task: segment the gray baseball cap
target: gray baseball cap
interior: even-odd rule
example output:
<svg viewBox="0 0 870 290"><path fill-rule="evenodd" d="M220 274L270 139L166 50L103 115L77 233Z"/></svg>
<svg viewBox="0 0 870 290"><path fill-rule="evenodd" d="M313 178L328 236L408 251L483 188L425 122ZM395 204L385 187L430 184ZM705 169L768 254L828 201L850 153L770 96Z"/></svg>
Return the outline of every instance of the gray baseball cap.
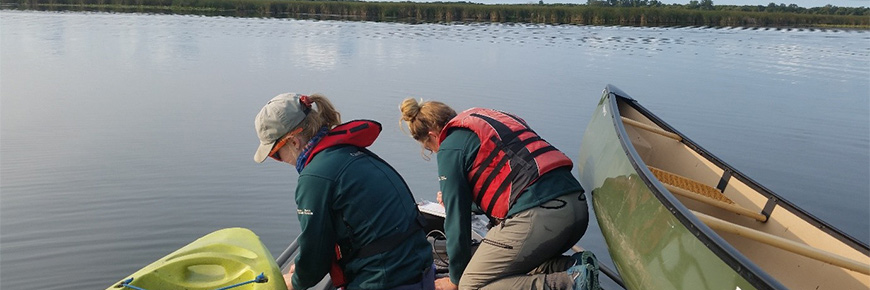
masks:
<svg viewBox="0 0 870 290"><path fill-rule="evenodd" d="M254 162L261 163L267 158L269 153L278 139L282 137L300 124L306 116L308 108L303 105L300 101L301 94L291 93L285 93L277 96L270 100L261 110L255 118L255 128L260 141L260 144L254 156Z"/></svg>

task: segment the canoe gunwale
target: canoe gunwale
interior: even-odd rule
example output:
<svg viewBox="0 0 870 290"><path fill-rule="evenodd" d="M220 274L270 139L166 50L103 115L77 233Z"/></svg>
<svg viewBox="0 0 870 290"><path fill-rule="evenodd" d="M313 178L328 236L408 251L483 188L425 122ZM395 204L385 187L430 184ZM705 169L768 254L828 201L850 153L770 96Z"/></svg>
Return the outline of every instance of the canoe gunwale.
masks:
<svg viewBox="0 0 870 290"><path fill-rule="evenodd" d="M293 261L290 259L293 254L295 254L299 246L298 243L298 237L293 240L283 252L276 258L276 262L280 269L284 269Z"/></svg>
<svg viewBox="0 0 870 290"><path fill-rule="evenodd" d="M737 273L758 289L787 289L787 288L751 261L692 214L689 209L674 196L667 191L646 166L634 148L621 121L617 101L617 97L625 100L634 108L661 126L664 122L643 107L635 100L614 86L608 85L605 90L609 96L607 100L612 122L621 146L630 163L641 179L654 195L683 225L687 230L693 234L710 250ZM683 135L669 126L662 126L683 137L683 143L692 142ZM710 157L709 153L704 151Z"/></svg>

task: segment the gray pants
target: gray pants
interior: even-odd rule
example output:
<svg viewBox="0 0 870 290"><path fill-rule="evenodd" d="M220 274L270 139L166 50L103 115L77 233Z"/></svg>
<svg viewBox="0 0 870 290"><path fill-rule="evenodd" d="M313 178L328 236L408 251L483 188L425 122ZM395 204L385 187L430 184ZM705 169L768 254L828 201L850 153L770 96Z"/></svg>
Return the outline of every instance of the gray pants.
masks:
<svg viewBox="0 0 870 290"><path fill-rule="evenodd" d="M519 213L492 228L472 257L463 274L458 285L460 290L473 289L571 289L573 282L565 271L575 262L571 257L561 255L570 249L584 234L588 225L588 210L585 195L575 192L549 201L539 206Z"/></svg>

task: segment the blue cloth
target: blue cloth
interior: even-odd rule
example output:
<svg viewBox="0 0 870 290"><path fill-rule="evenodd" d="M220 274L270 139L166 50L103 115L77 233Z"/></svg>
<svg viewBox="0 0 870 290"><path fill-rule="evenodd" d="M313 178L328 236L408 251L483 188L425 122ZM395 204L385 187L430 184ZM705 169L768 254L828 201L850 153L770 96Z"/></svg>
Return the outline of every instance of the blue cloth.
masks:
<svg viewBox="0 0 870 290"><path fill-rule="evenodd" d="M330 130L325 126L324 126L311 138L304 148L302 152L297 159L296 166L297 172L301 173L304 168L306 164L305 163L311 151L319 142Z"/></svg>
<svg viewBox="0 0 870 290"><path fill-rule="evenodd" d="M435 270L435 266L434 264L423 272L423 277L420 282L399 286L387 290L434 290Z"/></svg>

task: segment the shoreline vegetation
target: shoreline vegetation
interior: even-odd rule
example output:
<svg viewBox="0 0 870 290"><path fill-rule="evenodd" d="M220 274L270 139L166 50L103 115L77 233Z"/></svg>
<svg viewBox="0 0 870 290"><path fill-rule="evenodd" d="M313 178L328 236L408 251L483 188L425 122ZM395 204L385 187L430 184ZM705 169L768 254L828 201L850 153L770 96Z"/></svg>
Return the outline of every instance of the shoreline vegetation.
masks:
<svg viewBox="0 0 870 290"><path fill-rule="evenodd" d="M214 16L345 20L416 23L451 23L464 22L552 24L659 27L666 26L745 27L870 29L870 8L860 7L840 7L828 5L823 7L805 8L795 5L775 4L751 6L713 5L712 0L691 1L687 4L662 4L655 0L590 0L585 4L544 4L542 0L537 4L484 4L465 2L394 2L267 0L0 0L0 8L7 9L53 11L92 11L130 13L149 13Z"/></svg>

